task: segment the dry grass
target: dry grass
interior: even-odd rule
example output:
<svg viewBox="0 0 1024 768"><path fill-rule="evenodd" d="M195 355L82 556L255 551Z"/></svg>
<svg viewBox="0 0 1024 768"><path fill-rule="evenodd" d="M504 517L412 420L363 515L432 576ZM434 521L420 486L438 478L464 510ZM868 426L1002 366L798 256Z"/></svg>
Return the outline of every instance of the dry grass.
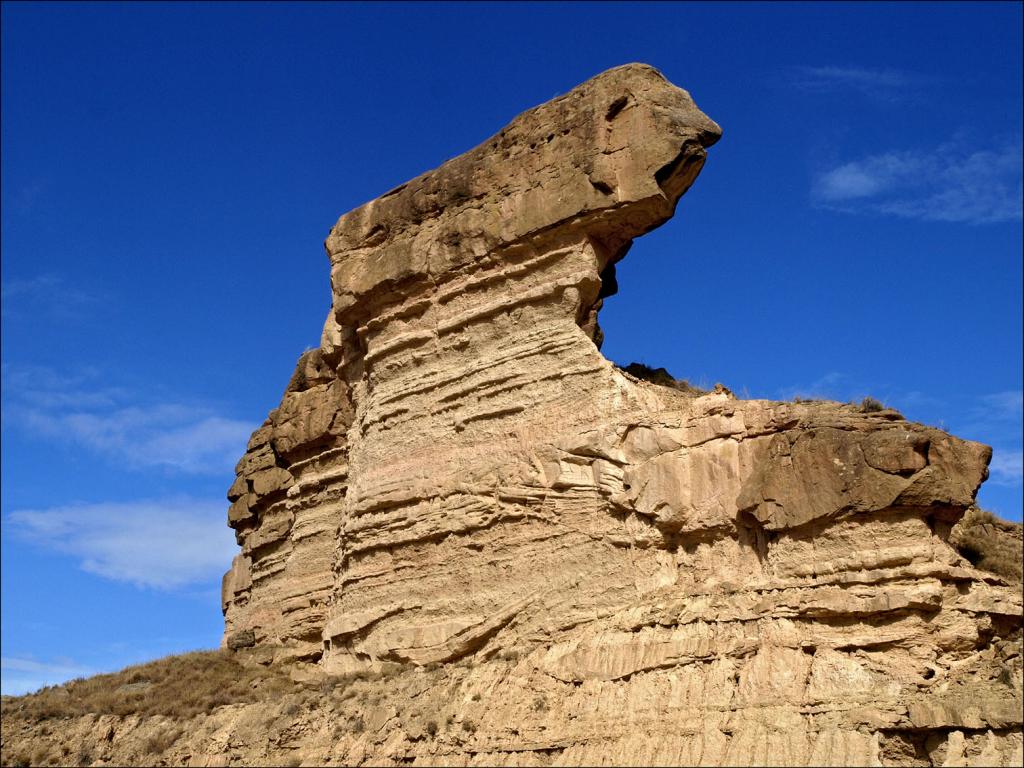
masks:
<svg viewBox="0 0 1024 768"><path fill-rule="evenodd" d="M1002 520L990 512L972 506L951 532L950 541L963 556L978 568L994 573L1016 583L1022 583L1022 557L1024 553L1024 536L1021 525Z"/></svg>
<svg viewBox="0 0 1024 768"><path fill-rule="evenodd" d="M183 729L179 727L170 727L158 732L147 739L145 745L145 751L149 754L161 754L170 748L183 735Z"/></svg>
<svg viewBox="0 0 1024 768"><path fill-rule="evenodd" d="M254 724L268 733L279 733L310 713L326 708L329 718L336 719L335 738L363 732L367 726L355 701L374 702L382 696L383 680L402 688L399 678L407 673L420 678L422 673L408 666L394 663L327 678L313 677L299 682L290 678L290 665L265 667L246 660L246 654L227 651L203 651L165 658L117 672L69 682L20 697L3 697L1 706L4 729L3 748L0 752L0 766L28 765L37 766L91 764L104 744L82 743L82 737L64 738L69 718L91 715L158 717L132 739L142 764L166 764L169 755L189 750L190 719L209 714L224 704L256 704ZM299 753L286 756L298 765ZM16 740L7 734L18 733Z"/></svg>
<svg viewBox="0 0 1024 768"><path fill-rule="evenodd" d="M88 714L157 716L184 719L211 712L222 705L281 701L286 694L302 694L299 698L283 704L282 713L285 718L295 718L304 706L314 706L324 701L342 702L354 696L366 698L373 682L404 673L405 669L401 664L386 664L374 671L367 670L303 683L294 681L288 676L289 668L277 666L265 667L252 663L243 664L240 656L227 650L194 652L165 658L112 673L72 681L20 697L2 697L2 716L39 722ZM179 729L170 728L150 739L145 748L152 754L164 752L182 735Z"/></svg>
<svg viewBox="0 0 1024 768"><path fill-rule="evenodd" d="M118 672L72 681L60 686L52 686L22 697L4 697L3 717L19 717L39 722L56 718L95 714L161 716L185 718L207 713L222 705L263 701L284 693L299 690L300 686L288 678L284 671L241 664L237 657L227 651L197 651L127 668ZM181 732L169 731L156 738L150 751L161 752L176 741Z"/></svg>
<svg viewBox="0 0 1024 768"><path fill-rule="evenodd" d="M707 394L707 391L694 386L685 380L676 379L664 368L654 368L642 363L634 362L621 369L637 378L654 384L671 388L690 394L697 395Z"/></svg>

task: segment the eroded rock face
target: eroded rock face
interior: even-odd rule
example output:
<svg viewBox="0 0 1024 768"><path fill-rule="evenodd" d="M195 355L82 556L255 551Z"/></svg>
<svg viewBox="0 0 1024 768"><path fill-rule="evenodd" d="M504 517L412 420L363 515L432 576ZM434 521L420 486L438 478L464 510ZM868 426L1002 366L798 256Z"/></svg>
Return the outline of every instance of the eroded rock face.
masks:
<svg viewBox="0 0 1024 768"><path fill-rule="evenodd" d="M486 691L488 706L468 742L411 735L394 722L365 737L356 758L538 763L683 763L870 764L983 758L991 765L1021 760L1020 590L962 560L946 539L986 476L990 449L902 419L893 410L865 414L851 405L738 400L724 388L703 395L641 381L602 358L597 313L614 288L614 266L635 238L667 221L721 130L650 66L630 65L609 71L519 117L485 143L342 217L327 239L334 302L318 349L302 355L281 404L253 435L230 492L229 521L242 548L224 579L225 644L253 646L269 660L311 662L336 675L400 664L472 663L450 696Z"/></svg>

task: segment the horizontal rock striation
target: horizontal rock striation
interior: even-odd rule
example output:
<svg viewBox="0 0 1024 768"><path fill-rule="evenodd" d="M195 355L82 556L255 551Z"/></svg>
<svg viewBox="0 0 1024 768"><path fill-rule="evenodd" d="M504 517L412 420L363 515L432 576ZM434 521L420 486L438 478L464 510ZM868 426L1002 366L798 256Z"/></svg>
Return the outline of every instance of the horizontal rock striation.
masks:
<svg viewBox="0 0 1024 768"><path fill-rule="evenodd" d="M333 674L364 674L394 663L420 668L457 662L444 701L486 701L470 737L454 740L409 732L399 716L360 737L348 760L502 764L915 764L1019 764L1021 756L1021 598L1018 585L972 567L947 541L987 474L990 449L905 420L893 410L870 412L838 403L738 400L722 386L707 394L645 382L602 357L597 312L616 288L614 268L635 238L665 222L698 174L721 129L653 68L630 64L601 74L563 96L523 114L485 143L340 218L327 239L333 299L319 348L303 354L279 406L253 435L229 494L229 521L242 548L224 579L225 643L276 663L308 661Z"/></svg>

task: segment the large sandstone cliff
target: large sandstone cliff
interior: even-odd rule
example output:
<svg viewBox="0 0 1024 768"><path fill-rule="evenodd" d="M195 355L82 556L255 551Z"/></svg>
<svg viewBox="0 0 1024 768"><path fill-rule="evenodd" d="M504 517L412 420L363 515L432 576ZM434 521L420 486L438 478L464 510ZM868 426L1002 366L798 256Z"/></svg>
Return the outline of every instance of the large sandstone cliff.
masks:
<svg viewBox="0 0 1024 768"><path fill-rule="evenodd" d="M231 490L229 519L242 549L224 579L225 643L267 663L299 663L326 674L371 674L395 663L441 675L426 693L461 720L460 707L477 707L472 731L453 738L409 728L398 709L331 748L352 760L505 763L769 763L801 765L979 761L988 765L1021 761L1020 588L971 566L946 541L986 476L990 449L902 419L900 414L826 402L794 403L739 400L722 387L705 394L645 383L602 357L597 312L616 288L614 267L635 238L669 220L721 131L684 93L647 65L614 69L519 117L483 144L340 218L327 239L333 298L320 346L302 356L280 405L253 435Z"/></svg>

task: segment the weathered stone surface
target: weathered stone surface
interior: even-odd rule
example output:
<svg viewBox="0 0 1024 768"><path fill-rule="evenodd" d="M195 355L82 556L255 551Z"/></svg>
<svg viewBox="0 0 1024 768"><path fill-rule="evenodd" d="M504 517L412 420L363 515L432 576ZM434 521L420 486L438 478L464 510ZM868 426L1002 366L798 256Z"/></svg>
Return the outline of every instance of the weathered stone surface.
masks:
<svg viewBox="0 0 1024 768"><path fill-rule="evenodd" d="M251 647L255 645L255 637L254 632L250 629L240 630L226 637L226 645L229 649L236 650Z"/></svg>
<svg viewBox="0 0 1024 768"><path fill-rule="evenodd" d="M883 411L868 413L841 403L743 401L720 387L709 393L640 380L600 356L598 310L615 288L614 267L635 238L668 220L721 132L684 93L647 65L613 69L519 118L479 147L341 217L326 240L334 301L318 348L302 355L280 405L252 438L229 493L229 518L242 550L224 581L225 641L244 636L277 661L315 662L326 673L362 673L394 664L451 669L424 697L458 722L474 711L474 730L464 738L442 738L404 720L401 701L364 714L374 733L333 748L346 763L402 761L453 764L831 764L1010 763L1021 754L1020 589L971 566L946 540L987 474L990 450Z"/></svg>

